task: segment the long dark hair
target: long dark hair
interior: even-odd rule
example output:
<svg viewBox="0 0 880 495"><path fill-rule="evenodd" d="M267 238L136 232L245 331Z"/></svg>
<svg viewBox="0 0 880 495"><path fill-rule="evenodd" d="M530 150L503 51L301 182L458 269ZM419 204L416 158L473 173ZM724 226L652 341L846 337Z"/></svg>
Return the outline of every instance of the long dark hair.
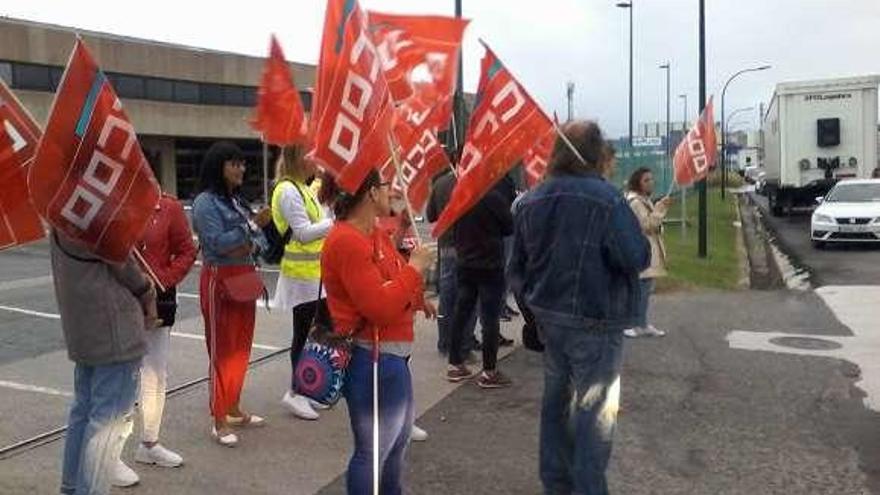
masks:
<svg viewBox="0 0 880 495"><path fill-rule="evenodd" d="M218 141L209 148L201 163L199 183L199 192L208 191L226 197L230 196L223 174L224 165L228 161L244 161L244 153L238 146L231 142L227 141ZM233 191L233 195L238 192Z"/></svg>
<svg viewBox="0 0 880 495"><path fill-rule="evenodd" d="M647 174L653 173L650 168L644 167L640 167L633 172L629 178L627 184L627 190L640 194L644 194L641 185L642 178Z"/></svg>
<svg viewBox="0 0 880 495"><path fill-rule="evenodd" d="M350 194L341 189L332 175L326 174L322 177L321 190L319 194L319 200L323 203L330 204L337 219L342 220L346 220L356 206L362 202L370 189L381 185L381 178L377 170L371 169L354 195Z"/></svg>

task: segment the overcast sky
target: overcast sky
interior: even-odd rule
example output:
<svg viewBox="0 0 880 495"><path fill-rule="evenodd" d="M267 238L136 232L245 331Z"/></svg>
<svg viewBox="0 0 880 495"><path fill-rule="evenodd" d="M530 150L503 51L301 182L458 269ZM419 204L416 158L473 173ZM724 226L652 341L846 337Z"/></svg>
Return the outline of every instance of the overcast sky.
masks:
<svg viewBox="0 0 880 495"><path fill-rule="evenodd" d="M626 10L615 7L616 0L463 0L465 17L473 20L465 35L465 87L475 89L482 52L477 39L484 39L549 114L555 110L564 119L566 115L565 85L568 80L575 82L575 117L597 119L611 137L627 133L628 44L629 18ZM776 82L880 73L880 0L707 0L707 91L720 99L721 86L732 73L749 66L772 64L772 70L741 76L727 91L727 110L752 106L757 109L736 118L739 128L758 127L757 103L769 101ZM169 0L128 1L84 0L3 0L0 15L264 57L270 32L278 34L289 60L316 63L326 2L322 0L173 1ZM672 118L680 121L683 109L678 94L687 93L691 120L696 113L698 82L698 0L635 0L635 122L665 119L665 73L657 67L668 59L672 64ZM454 0L359 0L363 8L396 13L454 14Z"/></svg>

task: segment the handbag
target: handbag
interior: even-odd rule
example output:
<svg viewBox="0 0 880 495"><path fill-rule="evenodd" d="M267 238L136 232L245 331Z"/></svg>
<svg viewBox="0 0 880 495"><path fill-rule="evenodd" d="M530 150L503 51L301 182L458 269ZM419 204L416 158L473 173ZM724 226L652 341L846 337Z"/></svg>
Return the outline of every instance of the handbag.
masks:
<svg viewBox="0 0 880 495"><path fill-rule="evenodd" d="M307 340L294 371L295 392L321 404L333 407L340 399L352 353L353 336L357 329L343 335L335 332L333 322L325 303L320 299L322 280L319 284L317 306Z"/></svg>
<svg viewBox="0 0 880 495"><path fill-rule="evenodd" d="M177 306L176 293L176 287L171 287L164 291L158 291L156 303L157 309L157 315L161 322L161 326L170 327L174 325L176 317Z"/></svg>
<svg viewBox="0 0 880 495"><path fill-rule="evenodd" d="M221 295L226 299L242 303L253 302L260 298L261 295L268 299L267 291L260 276L254 271L249 271L225 278L220 280L221 290Z"/></svg>

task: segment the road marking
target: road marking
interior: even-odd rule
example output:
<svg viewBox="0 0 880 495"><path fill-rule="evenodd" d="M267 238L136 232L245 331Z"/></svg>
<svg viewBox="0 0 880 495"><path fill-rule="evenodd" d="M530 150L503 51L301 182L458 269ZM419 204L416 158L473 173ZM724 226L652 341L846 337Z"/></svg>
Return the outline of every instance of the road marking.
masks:
<svg viewBox="0 0 880 495"><path fill-rule="evenodd" d="M728 334L727 339L731 348L842 359L858 365L861 371L860 380L855 384L866 393L863 403L866 407L875 411L880 411L880 361L877 357L880 353L880 333L877 326L876 309L880 304L880 286L825 286L815 290L816 294L821 298L839 321L850 329L852 336L836 336L771 332L733 331ZM795 337L828 340L841 345L839 349L821 350L798 349L780 346L769 340L780 337Z"/></svg>
<svg viewBox="0 0 880 495"><path fill-rule="evenodd" d="M16 390L30 392L40 393L48 395L70 398L74 396L72 393L51 388L25 384L4 380L0 380L0 387Z"/></svg>
<svg viewBox="0 0 880 495"><path fill-rule="evenodd" d="M46 276L18 279L5 282L0 282L0 291L4 291L11 290L29 288L44 286L52 283L53 279L51 275Z"/></svg>
<svg viewBox="0 0 880 495"><path fill-rule="evenodd" d="M4 310L12 312L24 314L32 316L37 316L56 320L60 320L60 314L47 313L0 305L0 310ZM197 340L203 340L206 338L202 335L180 332L171 332L172 336ZM252 348L270 351L276 351L282 349L281 347L271 346L256 343L252 343ZM197 295L189 294L183 297L191 296L198 297ZM260 306L264 306L264 303L260 302ZM0 386L2 386L2 382L0 382Z"/></svg>
<svg viewBox="0 0 880 495"><path fill-rule="evenodd" d="M51 313L47 313L8 306L0 305L0 310L3 310L11 312L40 317L57 320L60 319L60 315Z"/></svg>
<svg viewBox="0 0 880 495"><path fill-rule="evenodd" d="M188 339L195 340L200 340L204 341L205 339L204 335L193 334L189 333L177 332L171 332L171 336ZM277 351L283 349L280 347L271 346L253 343L252 348L270 351Z"/></svg>

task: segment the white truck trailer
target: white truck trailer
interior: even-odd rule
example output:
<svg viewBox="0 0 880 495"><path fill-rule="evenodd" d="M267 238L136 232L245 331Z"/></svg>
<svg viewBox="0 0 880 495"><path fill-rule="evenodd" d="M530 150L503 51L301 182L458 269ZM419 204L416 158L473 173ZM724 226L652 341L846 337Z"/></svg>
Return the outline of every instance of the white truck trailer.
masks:
<svg viewBox="0 0 880 495"><path fill-rule="evenodd" d="M789 214L794 207L815 206L815 198L826 194L837 180L844 178L868 178L878 165L878 87L880 75L783 83L777 85L769 107L763 119L765 187L772 215Z"/></svg>

